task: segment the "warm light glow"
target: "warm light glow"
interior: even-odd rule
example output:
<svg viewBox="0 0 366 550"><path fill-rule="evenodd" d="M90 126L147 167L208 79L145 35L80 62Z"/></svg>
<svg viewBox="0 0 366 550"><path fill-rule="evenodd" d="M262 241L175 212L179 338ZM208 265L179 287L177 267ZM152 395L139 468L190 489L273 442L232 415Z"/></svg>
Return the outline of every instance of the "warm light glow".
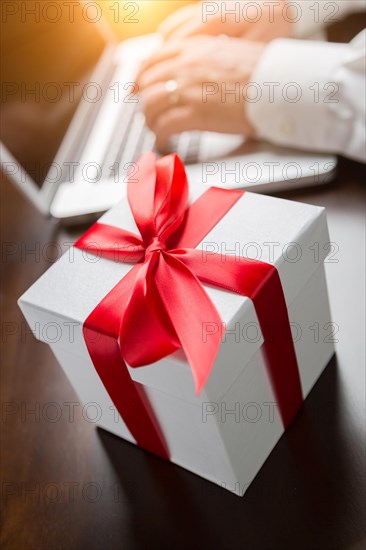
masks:
<svg viewBox="0 0 366 550"><path fill-rule="evenodd" d="M195 2L195 0L100 0L96 3L100 5L104 17L112 27L114 31L120 39L127 38L144 34L155 32L162 21L169 15L178 9L182 7Z"/></svg>

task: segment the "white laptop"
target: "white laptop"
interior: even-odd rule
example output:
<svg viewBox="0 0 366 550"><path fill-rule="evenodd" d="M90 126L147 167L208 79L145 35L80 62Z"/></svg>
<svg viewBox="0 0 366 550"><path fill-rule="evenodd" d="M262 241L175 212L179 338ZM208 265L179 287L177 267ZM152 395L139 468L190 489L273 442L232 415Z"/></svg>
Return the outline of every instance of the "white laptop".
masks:
<svg viewBox="0 0 366 550"><path fill-rule="evenodd" d="M129 169L133 176L134 163L143 152L154 150L155 136L145 125L144 117L136 90L135 79L141 61L150 55L162 42L157 33L118 42L103 20L91 24L80 17L77 23L64 19L57 25L44 21L35 28L33 17L10 22L6 29L5 38L14 46L4 50L5 72L13 76L4 83L1 110L1 156L2 170L41 211L69 223L79 223L97 216L122 198L126 191L126 177ZM230 188L244 188L257 192L270 193L301 186L326 183L333 178L337 159L330 155L304 153L263 143L246 143L242 136L225 135L206 132L186 132L172 138L171 149L179 154L185 164L191 185L199 183ZM22 47L13 45L20 31Z"/></svg>

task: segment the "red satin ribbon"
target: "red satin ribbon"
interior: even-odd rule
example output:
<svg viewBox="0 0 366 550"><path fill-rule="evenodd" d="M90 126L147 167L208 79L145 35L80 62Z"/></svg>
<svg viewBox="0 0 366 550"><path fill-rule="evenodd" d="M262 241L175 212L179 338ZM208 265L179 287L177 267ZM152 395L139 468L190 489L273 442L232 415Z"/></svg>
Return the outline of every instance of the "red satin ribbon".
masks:
<svg viewBox="0 0 366 550"><path fill-rule="evenodd" d="M210 373L221 343L220 329L203 341L202 326L207 322L221 328L221 319L201 283L205 283L247 296L253 301L264 338L267 366L284 425L288 426L303 401L298 368L283 291L277 270L273 265L254 260L216 254L206 254L194 249L244 193L210 188L187 209L188 189L185 170L178 156L172 155L156 160L155 154L149 153L140 158L137 183L128 182L128 200L141 237L121 229L96 222L74 246L100 255L111 260L136 264L94 309L83 325L84 338L94 365L108 393L128 428L140 446L168 459L169 452L163 435L142 386L131 379L125 361L132 367L148 365L182 348L191 367L197 391L201 391Z"/></svg>

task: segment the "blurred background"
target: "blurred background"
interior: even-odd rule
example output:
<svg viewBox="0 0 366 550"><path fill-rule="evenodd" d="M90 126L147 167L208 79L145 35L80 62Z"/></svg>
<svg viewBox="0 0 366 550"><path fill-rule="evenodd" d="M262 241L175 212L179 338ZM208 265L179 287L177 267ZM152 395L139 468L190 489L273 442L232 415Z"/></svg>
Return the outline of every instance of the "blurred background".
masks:
<svg viewBox="0 0 366 550"><path fill-rule="evenodd" d="M113 33L118 41L155 31L167 15L193 1L183 0L139 0L129 1L101 0L97 2L53 2L33 0L16 1L1 3L1 93L0 116L1 139L7 148L39 185L44 181L50 164L53 160L80 100L84 84L88 82L92 71L106 44L100 32L103 27L103 19L107 24L104 31Z"/></svg>

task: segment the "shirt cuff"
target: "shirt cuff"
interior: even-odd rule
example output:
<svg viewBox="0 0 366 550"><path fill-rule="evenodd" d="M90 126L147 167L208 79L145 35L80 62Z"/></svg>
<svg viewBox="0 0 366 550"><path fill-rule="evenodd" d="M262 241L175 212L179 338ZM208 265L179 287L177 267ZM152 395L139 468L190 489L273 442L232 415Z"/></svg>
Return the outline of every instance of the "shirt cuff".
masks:
<svg viewBox="0 0 366 550"><path fill-rule="evenodd" d="M342 100L341 91L343 87L341 66L350 59L350 49L348 45L290 39L277 39L268 45L255 70L248 86L246 113L259 138L281 145L316 151L333 152L341 152L347 149L354 117L354 112L347 102ZM250 86L254 87L256 94L249 94Z"/></svg>

